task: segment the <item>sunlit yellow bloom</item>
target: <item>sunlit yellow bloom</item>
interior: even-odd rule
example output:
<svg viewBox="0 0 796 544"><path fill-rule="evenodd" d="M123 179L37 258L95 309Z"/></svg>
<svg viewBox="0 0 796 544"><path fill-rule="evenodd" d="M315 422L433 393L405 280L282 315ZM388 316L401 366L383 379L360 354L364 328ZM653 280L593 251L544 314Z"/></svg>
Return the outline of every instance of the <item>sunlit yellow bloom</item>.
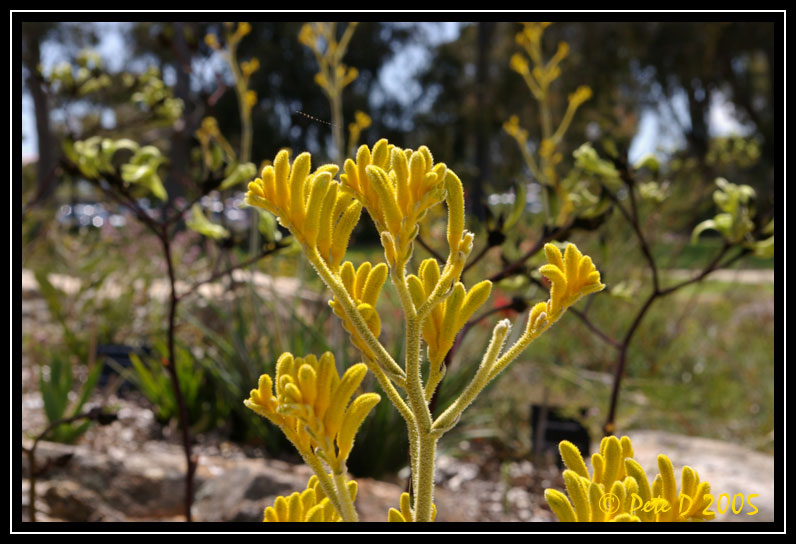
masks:
<svg viewBox="0 0 796 544"><path fill-rule="evenodd" d="M355 434L369 412L380 401L380 395L373 393L364 393L348 403L367 372L366 365L359 363L349 368L341 378L338 373L332 353L327 351L319 359L313 355L295 359L291 353L283 353L277 362L275 395L271 377L265 373L260 377L258 387L250 392L250 398L245 401L247 407L278 425L300 451L313 453L326 461L337 475L352 449Z"/></svg>
<svg viewBox="0 0 796 544"><path fill-rule="evenodd" d="M348 155L352 154L358 143L361 132L372 124L371 117L361 111L357 110L355 113L355 120L348 125L349 132L348 149Z"/></svg>
<svg viewBox="0 0 796 544"><path fill-rule="evenodd" d="M359 219L362 205L341 189L340 184L332 179L339 167L331 164L319 167L314 173L310 173L311 157L309 153L301 153L291 165L287 151L282 150L276 156L273 166L269 165L263 168L261 176L249 184L246 199L247 204L265 209L277 216L280 223L291 231L298 241L310 250L316 249L332 270L336 271L343 258L351 233Z"/></svg>
<svg viewBox="0 0 796 544"><path fill-rule="evenodd" d="M444 163L435 164L428 147L422 146L416 151L396 148L383 139L374 145L372 151L364 145L359 148L356 162L350 159L346 161L341 179L342 184L355 194L368 211L380 233L387 233L391 248L386 248L389 261L405 262L411 253L412 243L418 232L419 224L430 208L444 201L449 187L462 184ZM458 232L459 223L463 224L463 205L461 214L455 214L454 231ZM457 247L464 232L454 241Z"/></svg>
<svg viewBox="0 0 796 544"><path fill-rule="evenodd" d="M251 27L250 23L246 22L240 22L235 33L236 37L239 39L245 36L251 32Z"/></svg>
<svg viewBox="0 0 796 544"><path fill-rule="evenodd" d="M428 355L432 366L440 365L448 351L452 348L456 335L474 313L488 298L491 292L492 283L486 280L474 285L468 293L461 282L456 283L452 293L432 310L428 318L423 324L423 337L428 346ZM411 275L406 278L416 306L420 305L430 294L439 280L440 272L436 259L427 259L422 262L419 269L419 276Z"/></svg>
<svg viewBox="0 0 796 544"><path fill-rule="evenodd" d="M305 23L301 28L299 34L299 41L304 45L311 48L314 46L317 36L314 25L311 23Z"/></svg>
<svg viewBox="0 0 796 544"><path fill-rule="evenodd" d="M558 447L567 469L563 474L567 495L553 489L546 489L545 497L549 505L560 521L578 522L677 521L696 521L713 519L716 515L713 511L703 512L710 505L710 485L706 482L700 482L696 472L689 466L683 467L681 489L678 495L672 464L668 457L662 454L658 456L658 466L660 471L651 487L643 469L633 458L633 449L629 438L625 436L620 439L613 436L602 438L600 452L592 456L592 472L591 476L578 449L572 442L562 441Z"/></svg>
<svg viewBox="0 0 796 544"><path fill-rule="evenodd" d="M523 30L515 36L518 44L523 45L538 45L540 41L545 28L553 23L548 22L523 22Z"/></svg>
<svg viewBox="0 0 796 544"><path fill-rule="evenodd" d="M414 521L414 513L411 507L411 500L408 493L402 493L400 500L400 511L391 507L388 513L388 522L410 522ZM432 521L436 520L437 511L436 506L432 503Z"/></svg>
<svg viewBox="0 0 796 544"><path fill-rule="evenodd" d="M540 145L539 153L540 157L546 158L550 158L554 153L556 144L549 139L543 139Z"/></svg>
<svg viewBox="0 0 796 544"><path fill-rule="evenodd" d="M358 76L358 70L353 67L347 67L341 64L342 65L337 66L337 77L340 82L340 87L343 88L353 82Z"/></svg>
<svg viewBox="0 0 796 544"><path fill-rule="evenodd" d="M379 336L381 329L381 320L375 308L382 288L389 273L388 267L383 263L379 263L375 267L369 262L363 262L356 271L351 261L346 261L340 269L340 278L347 291L368 327L375 337ZM376 360L376 356L359 334L345 313L339 301L336 298L329 303L342 322L344 327L350 334L355 345L367 356L372 360Z"/></svg>
<svg viewBox="0 0 796 544"><path fill-rule="evenodd" d="M557 64L563 60L568 56L570 49L570 45L566 42L559 42L558 47L556 53L550 62L554 64Z"/></svg>
<svg viewBox="0 0 796 544"><path fill-rule="evenodd" d="M545 310L548 318L554 321L562 314L564 310L585 295L600 291L606 286L600 282L600 274L596 269L590 257L582 255L574 244L568 244L563 259L559 249L555 245L547 243L544 248L549 264L543 266L538 270L552 282L551 297Z"/></svg>
<svg viewBox="0 0 796 544"><path fill-rule="evenodd" d="M263 522L336 522L343 521L319 484L318 478L314 475L310 479L305 490L301 493L295 492L287 497L278 496L273 506L266 507ZM356 498L357 484L354 480L347 482L346 488L353 502Z"/></svg>
<svg viewBox="0 0 796 544"><path fill-rule="evenodd" d="M427 344L430 367L426 390L429 396L444 375L445 369L442 364L446 355L453 346L457 334L474 313L488 298L491 292L492 283L486 280L474 285L468 293L461 282L455 283L452 293L442 302L434 307L422 324L422 335ZM411 274L406 278L410 294L416 307L420 307L430 296L440 280L440 271L436 259L427 259L422 262L419 268L419 277Z"/></svg>

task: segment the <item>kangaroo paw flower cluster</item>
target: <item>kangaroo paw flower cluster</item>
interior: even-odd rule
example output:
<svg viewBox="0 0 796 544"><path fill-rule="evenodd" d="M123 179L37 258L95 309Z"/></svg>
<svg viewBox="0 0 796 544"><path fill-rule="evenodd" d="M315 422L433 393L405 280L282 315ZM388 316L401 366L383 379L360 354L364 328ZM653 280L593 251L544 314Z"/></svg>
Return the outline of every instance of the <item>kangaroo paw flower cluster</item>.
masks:
<svg viewBox="0 0 796 544"><path fill-rule="evenodd" d="M542 266L539 271L552 282L551 297L546 310L548 318L555 320L568 307L585 295L602 290L605 286L600 281L600 274L596 269L590 257L582 255L575 245L569 244L566 249L563 259L559 249L551 244L546 244L544 248L549 264Z"/></svg>
<svg viewBox="0 0 796 544"><path fill-rule="evenodd" d="M552 281L551 298L532 307L524 334L509 348L503 349L511 326L507 319L497 324L478 370L460 396L435 419L428 406L445 373L443 362L459 332L490 295L492 282L482 281L467 289L459 279L473 247L474 234L465 230L464 193L461 181L444 163L436 163L425 145L416 150L401 149L381 139L372 147L360 146L355 160L348 159L338 182L336 165L324 165L311 173L311 155L302 152L291 165L287 151L279 152L272 166L265 166L261 177L250 183L245 202L273 213L301 244L304 253L332 294L331 306L364 358L339 377L331 354L298 358L286 352L278 361L275 380L265 374L245 404L280 427L314 471L317 478L315 501L320 504L320 489L344 522L358 519L346 487L346 460L352 449L355 433L380 396L368 392L349 401L368 370L373 372L382 389L407 423L414 495L404 494L400 510L392 509L388 516L391 521L433 521L436 511L433 502L433 476L437 441L457 423L463 411L477 395L537 337L562 316L565 310L583 296L605 288L591 260L570 244L564 255L552 244L544 247L549 262L540 271ZM445 202L448 213L446 239L450 253L441 269L435 259L427 259L413 272L407 272L421 221L433 207ZM406 345L404 366L398 364L379 340L383 321L376 308L381 290L389 276L396 291L405 317ZM387 263L356 265L344 258L351 234L364 207L379 232ZM272 519L298 520L321 515L306 492L278 502L268 516ZM421 372L424 341L430 372Z"/></svg>
<svg viewBox="0 0 796 544"><path fill-rule="evenodd" d="M261 176L249 184L245 200L248 205L264 209L274 214L282 225L286 227L305 248L316 251L332 270L337 270L344 256L351 233L359 220L361 205L348 193L342 191L339 183L331 181L338 171L337 165L324 165L311 173L311 157L309 153L301 153L291 165L287 151L283 151L277 154L273 165L266 166L262 171Z"/></svg>
<svg viewBox="0 0 796 544"><path fill-rule="evenodd" d="M666 522L711 520L716 514L709 510L710 500L710 485L706 482L700 482L698 474L690 467L686 466L682 468L680 493L678 493L672 464L668 457L662 454L658 456L659 473L651 485L642 467L633 458L633 449L630 439L626 436L619 439L613 436L602 439L600 452L593 454L591 476L577 447L569 441L562 441L558 447L567 469L563 473L567 495L553 489L546 489L545 498L560 522Z"/></svg>
<svg viewBox="0 0 796 544"><path fill-rule="evenodd" d="M355 433L368 413L380 400L379 394L371 393L361 394L349 403L353 394L359 386L367 371L366 366L361 363L351 366L341 378L338 374L332 352L326 352L319 359L313 355L295 359L291 353L284 353L277 362L276 379L276 396L274 396L271 377L265 374L260 377L258 389L252 390L246 406L280 426L301 452L311 452L323 459L337 473L341 470L352 448Z"/></svg>
<svg viewBox="0 0 796 544"><path fill-rule="evenodd" d="M336 522L343 521L335 509L332 502L325 494L317 477L313 475L308 482L306 490L301 493L295 492L286 498L281 496L276 499L274 505L265 508L263 522ZM355 501L357 492L357 483L353 481L348 481L346 487L351 502Z"/></svg>
<svg viewBox="0 0 796 544"><path fill-rule="evenodd" d="M430 208L442 202L446 196L446 178L449 174L445 163L435 164L428 147L422 146L416 151L399 149L382 139L373 146L372 153L365 144L358 149L356 161L346 160L341 178L341 183L352 192L367 210L380 233L388 233L395 247L388 250L388 262L406 262L411 254L411 245L419 230L419 224Z"/></svg>
<svg viewBox="0 0 796 544"><path fill-rule="evenodd" d="M353 501L345 490L350 482L346 482L346 461L353 446L355 434L369 412L381 399L376 393L364 393L351 400L367 371L367 366L361 363L351 366L341 378L337 371L333 355L327 351L319 358L311 354L303 358L295 358L289 353L284 353L277 362L275 395L271 377L265 374L260 377L258 389L252 390L245 406L276 424L294 445L305 460L313 469L323 492L346 521L356 521ZM332 472L331 478L324 467L324 463Z"/></svg>

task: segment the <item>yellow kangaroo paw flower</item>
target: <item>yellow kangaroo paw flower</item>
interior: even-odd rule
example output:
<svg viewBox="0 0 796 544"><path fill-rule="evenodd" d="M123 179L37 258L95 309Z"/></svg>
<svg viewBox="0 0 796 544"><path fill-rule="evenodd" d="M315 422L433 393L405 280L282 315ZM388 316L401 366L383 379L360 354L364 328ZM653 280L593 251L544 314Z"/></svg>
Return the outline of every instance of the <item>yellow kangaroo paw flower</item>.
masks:
<svg viewBox="0 0 796 544"><path fill-rule="evenodd" d="M588 471L578 448L572 443L568 441L562 441L559 445L559 451L563 461L567 468L573 471L580 476L588 479L589 475Z"/></svg>
<svg viewBox="0 0 796 544"><path fill-rule="evenodd" d="M677 501L677 497L676 482L672 464L667 456L660 454L658 457L658 466L662 480L662 496L668 503L671 506L671 510L662 514L662 521L674 521L678 506Z"/></svg>
<svg viewBox="0 0 796 544"><path fill-rule="evenodd" d="M464 232L464 200L462 183L453 171L447 170L445 178L445 186L447 190L448 220L447 238L451 254L458 251Z"/></svg>
<svg viewBox="0 0 796 544"><path fill-rule="evenodd" d="M358 300L362 300L362 293L368 276L370 272L372 267L371 263L366 261L367 262L363 262L357 270L355 281L354 299Z"/></svg>
<svg viewBox="0 0 796 544"><path fill-rule="evenodd" d="M458 333L479 307L484 304L491 294L492 282L485 280L473 286L466 295L461 306L460 312L455 327Z"/></svg>
<svg viewBox="0 0 796 544"><path fill-rule="evenodd" d="M362 302L375 307L377 301L380 293L389 273L388 267L383 263L378 263L369 273L360 298Z"/></svg>
<svg viewBox="0 0 796 544"><path fill-rule="evenodd" d="M340 429L345 408L351 396L359 385L367 371L367 367L362 363L358 363L347 370L333 393L327 413L324 419L324 426L329 436L335 436Z"/></svg>
<svg viewBox="0 0 796 544"><path fill-rule="evenodd" d="M591 516L589 501L586 488L581 479L574 471L569 470L565 470L563 474L566 488L569 496L572 501L576 515L578 521L588 521Z"/></svg>
<svg viewBox="0 0 796 544"><path fill-rule="evenodd" d="M321 224L330 222L328 218L323 218L320 212L331 182L331 176L327 173L316 174L312 182L307 207L304 234L306 243L312 246L316 245L317 240Z"/></svg>
<svg viewBox="0 0 796 544"><path fill-rule="evenodd" d="M547 489L545 492L545 498L549 506L560 522L576 522L577 518L574 510L570 502L564 494L554 489Z"/></svg>
<svg viewBox="0 0 796 544"><path fill-rule="evenodd" d="M354 400L346 411L343 417L343 421L337 436L337 444L339 452L337 460L342 461L346 459L350 453L353 446L355 434L370 411L381 399L379 395L374 393L362 394Z"/></svg>
<svg viewBox="0 0 796 544"><path fill-rule="evenodd" d="M348 206L334 229L332 245L330 249L331 257L331 264L335 269L342 260L345 254L350 236L359 219L361 212L361 204L358 202L354 202Z"/></svg>

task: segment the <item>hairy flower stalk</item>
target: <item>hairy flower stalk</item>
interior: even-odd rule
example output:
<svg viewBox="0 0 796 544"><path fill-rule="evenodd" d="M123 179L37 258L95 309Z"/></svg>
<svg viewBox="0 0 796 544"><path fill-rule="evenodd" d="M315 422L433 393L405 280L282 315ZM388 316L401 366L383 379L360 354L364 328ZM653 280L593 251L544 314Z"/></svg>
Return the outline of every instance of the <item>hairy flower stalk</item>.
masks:
<svg viewBox="0 0 796 544"><path fill-rule="evenodd" d="M586 295L605 288L592 261L570 243L563 255L555 245L544 246L548 263L539 270L551 281L550 299L533 306L523 335L504 352L504 343L511 327L507 319L497 324L481 364L464 392L435 420L428 405L445 373L444 360L460 330L491 294L491 282L485 280L468 288L459 280L473 245L473 234L465 230L464 195L461 180L443 163L436 163L425 145L416 150L400 149L381 139L371 148L361 145L354 160L348 159L338 182L336 165L324 165L312 171L310 154L302 153L291 163L285 150L249 186L246 203L269 211L294 235L311 264L332 293L331 306L363 356L363 362L351 367L339 379L330 354L301 359L285 353L278 362L276 381L264 374L246 405L279 426L314 470L317 482L277 504L265 514L269 521L320 521L323 500L327 522L331 504L342 521L357 519L345 479L345 460L350 453L356 430L380 397L366 393L347 403L368 369L374 373L386 394L405 420L409 434L413 495L403 495L400 510L390 510L389 521L432 521L437 513L433 503L433 478L437 441L456 424L462 413L478 394L538 336L559 319L567 308ZM407 272L419 226L430 209L444 201L448 210L447 241L450 251L442 270L435 259L423 260L416 271ZM382 324L377 308L379 295L388 276L400 299L406 326L404 365L398 365L379 340ZM353 263L344 259L350 237L364 207L380 234L386 263ZM430 365L425 382L421 372L424 351Z"/></svg>

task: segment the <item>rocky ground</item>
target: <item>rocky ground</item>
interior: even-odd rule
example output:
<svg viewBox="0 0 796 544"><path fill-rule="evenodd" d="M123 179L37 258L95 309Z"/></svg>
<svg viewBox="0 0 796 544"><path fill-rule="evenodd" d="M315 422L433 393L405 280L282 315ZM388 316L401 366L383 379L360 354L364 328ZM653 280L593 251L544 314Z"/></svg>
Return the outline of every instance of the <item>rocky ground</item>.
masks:
<svg viewBox="0 0 796 544"><path fill-rule="evenodd" d="M112 399L120 407L118 420L110 425L92 427L77 445L71 446L41 441L37 449L37 467L48 466L47 472L36 479L36 503L38 521L182 521L185 460L175 432L159 427L148 408L128 399ZM528 460L501 462L484 442L459 443L456 457L443 454L438 459L435 502L439 511L438 521L533 522L555 521L542 497L545 487L564 488L557 467L538 468ZM212 437L201 437L194 448L199 460L196 476L196 491L193 513L196 521L261 521L263 508L272 503L276 496L303 489L311 473L307 467L267 458L258 448L247 448ZM759 494L753 501L759 512L751 517L748 505L736 516L729 508L722 521L773 521L773 457L718 441L651 431L630 432L637 458L650 475L655 473L657 453L667 452L677 470L686 463L696 469L703 480L710 481L715 494ZM358 510L363 521L385 521L388 509L397 506L404 484L400 476L389 482L359 478ZM39 428L44 420L34 394L26 394L24 401L28 428ZM29 519L30 476L27 461L23 460L21 494L24 521Z"/></svg>
<svg viewBox="0 0 796 544"><path fill-rule="evenodd" d="M49 466L47 472L36 479L37 521L105 521L182 520L185 460L183 451L174 432L160 428L149 409L125 399L112 399L120 408L118 420L109 426L91 428L78 444L71 446L41 441L37 448L36 467ZM438 521L549 521L553 519L542 498L543 487L557 484L558 471L553 467L543 471L536 470L529 461L505 463L489 459L489 450L476 444L467 444L467 448L480 450L457 456L441 455L438 461L436 502L439 512ZM272 503L276 496L303 490L311 473L307 467L266 458L263 451L204 436L195 446L198 462L193 516L198 521L261 521L263 508ZM403 487L403 479L397 475L392 482L358 478L359 488L357 507L363 521L385 521L388 508L397 507ZM30 469L25 458L23 462L22 499L24 521L29 519ZM25 398L25 410L30 424L44 423L35 394ZM22 444L30 446L30 439L24 439Z"/></svg>

